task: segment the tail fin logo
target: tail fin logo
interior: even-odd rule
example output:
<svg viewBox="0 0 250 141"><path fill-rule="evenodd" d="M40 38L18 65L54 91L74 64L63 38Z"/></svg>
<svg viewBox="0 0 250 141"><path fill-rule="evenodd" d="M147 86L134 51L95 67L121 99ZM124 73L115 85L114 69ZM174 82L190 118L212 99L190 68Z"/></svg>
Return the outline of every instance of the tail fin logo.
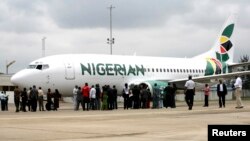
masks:
<svg viewBox="0 0 250 141"><path fill-rule="evenodd" d="M233 45L231 41L230 42L230 38L233 32L234 26L234 24L231 24L229 25L224 29L220 38L220 49L217 53L216 51L216 58L221 62L227 62L225 61L229 60L230 57L227 52L231 49Z"/></svg>
<svg viewBox="0 0 250 141"><path fill-rule="evenodd" d="M220 37L219 42L220 46L219 47L219 51L216 51L216 59L212 58L207 58L207 64L205 74L206 75L220 74L221 72L225 73L227 68L226 60L227 61L228 61L230 57L228 54L228 52L232 47L233 45L231 41L230 42L230 38L233 32L234 26L234 24L230 24L224 29Z"/></svg>

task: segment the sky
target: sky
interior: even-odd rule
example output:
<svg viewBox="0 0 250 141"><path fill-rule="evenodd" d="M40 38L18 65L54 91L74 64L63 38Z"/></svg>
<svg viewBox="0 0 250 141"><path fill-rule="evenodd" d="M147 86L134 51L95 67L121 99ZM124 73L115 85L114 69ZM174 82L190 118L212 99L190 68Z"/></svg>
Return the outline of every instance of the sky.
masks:
<svg viewBox="0 0 250 141"><path fill-rule="evenodd" d="M110 33L110 12L108 7L113 6L112 13L113 36L115 40L113 47L113 54L118 55L154 56L167 57L192 57L207 51L212 47L224 23L232 12L237 12L238 16L233 37L234 39L235 54L234 61L238 62L240 57L244 55L250 55L249 39L250 31L250 0L163 0L65 0L0 0L0 72L6 73L6 64L14 60L17 61L8 68L9 73L15 73L22 69L27 67L30 62L42 57L42 38L46 37L45 42L45 56L68 53L73 54L85 53L98 54L110 54L110 45L106 43Z"/></svg>

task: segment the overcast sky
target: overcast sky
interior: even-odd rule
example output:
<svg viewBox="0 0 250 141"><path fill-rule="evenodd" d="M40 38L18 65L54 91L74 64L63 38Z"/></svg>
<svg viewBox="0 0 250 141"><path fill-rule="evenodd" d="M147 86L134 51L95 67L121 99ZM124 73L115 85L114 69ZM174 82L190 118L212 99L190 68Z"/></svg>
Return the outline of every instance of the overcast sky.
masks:
<svg viewBox="0 0 250 141"><path fill-rule="evenodd" d="M46 37L45 43L46 49L46 56L50 55L70 53L87 53L110 54L110 47L106 42L109 35L109 6L113 4L113 35L115 39L115 43L113 47L113 54L122 55L132 55L135 53L139 56L193 57L210 49L214 43L225 21L229 16L231 12L238 11L238 17L233 37L235 48L235 62L238 62L240 56L245 55L250 55L250 48L248 44L250 43L250 0L0 0L0 72L5 72L6 61L17 60L9 69L9 73L14 73L26 67L32 61L42 57L42 38Z"/></svg>

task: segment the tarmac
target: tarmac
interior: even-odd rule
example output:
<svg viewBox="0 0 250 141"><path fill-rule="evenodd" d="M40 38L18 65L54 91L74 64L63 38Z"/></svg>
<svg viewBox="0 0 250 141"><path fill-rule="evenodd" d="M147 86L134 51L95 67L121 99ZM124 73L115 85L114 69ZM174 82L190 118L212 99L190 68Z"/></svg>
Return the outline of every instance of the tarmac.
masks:
<svg viewBox="0 0 250 141"><path fill-rule="evenodd" d="M250 125L250 101L244 100L244 109L235 109L235 101L226 101L226 108L218 108L218 101L210 101L209 107L203 107L203 102L194 102L193 110L188 110L188 108L184 102L176 102L177 107L172 109L171 108L153 109L141 109L137 110L133 109L125 110L121 107L116 110L108 111L76 111L72 110L72 103L60 103L60 107L58 111L49 111L23 112L15 113L14 106L13 104L9 105L9 111L0 111L0 140L3 141L83 141L100 141L98 140L107 141L157 141L202 141L207 140L207 131L208 125L213 124L229 125L236 124Z"/></svg>

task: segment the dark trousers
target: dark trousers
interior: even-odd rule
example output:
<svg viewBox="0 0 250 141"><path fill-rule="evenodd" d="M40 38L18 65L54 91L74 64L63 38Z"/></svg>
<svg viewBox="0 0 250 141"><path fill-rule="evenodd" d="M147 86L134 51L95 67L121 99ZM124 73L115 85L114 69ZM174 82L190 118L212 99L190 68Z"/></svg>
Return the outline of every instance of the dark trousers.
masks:
<svg viewBox="0 0 250 141"><path fill-rule="evenodd" d="M173 94L171 98L172 100L172 108L175 108L176 107L175 98L175 94Z"/></svg>
<svg viewBox="0 0 250 141"><path fill-rule="evenodd" d="M96 106L97 110L100 110L101 108L101 102L99 98L97 98L96 101Z"/></svg>
<svg viewBox="0 0 250 141"><path fill-rule="evenodd" d="M28 109L28 111L31 111L31 108L32 104L30 98L27 103Z"/></svg>
<svg viewBox="0 0 250 141"><path fill-rule="evenodd" d="M192 110L194 97L194 91L192 90L187 90L185 97L185 100L188 106L189 106L189 110Z"/></svg>
<svg viewBox="0 0 250 141"><path fill-rule="evenodd" d="M117 98L115 98L114 103L114 109L117 109L118 108L117 103Z"/></svg>
<svg viewBox="0 0 250 141"><path fill-rule="evenodd" d="M148 100L144 98L142 100L142 108L147 108L147 104Z"/></svg>
<svg viewBox="0 0 250 141"><path fill-rule="evenodd" d="M137 109L140 107L140 102L139 97L135 97L134 100L134 107L132 108Z"/></svg>
<svg viewBox="0 0 250 141"><path fill-rule="evenodd" d="M24 111L26 111L26 107L27 101L26 100L22 100L22 104L21 102L22 106L22 111L26 112Z"/></svg>
<svg viewBox="0 0 250 141"><path fill-rule="evenodd" d="M18 99L14 99L15 106L16 108L16 112L19 112L20 100Z"/></svg>
<svg viewBox="0 0 250 141"><path fill-rule="evenodd" d="M37 109L37 99L31 99L31 111L35 112Z"/></svg>
<svg viewBox="0 0 250 141"><path fill-rule="evenodd" d="M8 97L5 102L5 110L8 111Z"/></svg>
<svg viewBox="0 0 250 141"><path fill-rule="evenodd" d="M129 96L130 95L126 94L124 96L124 109L128 109L129 105Z"/></svg>
<svg viewBox="0 0 250 141"><path fill-rule="evenodd" d="M6 110L6 106L5 108L6 104L6 100L1 100L1 110L4 111Z"/></svg>
<svg viewBox="0 0 250 141"><path fill-rule="evenodd" d="M83 100L81 99L77 99L76 101L76 105L75 110L79 110L79 106L81 103L82 109L84 109L83 106Z"/></svg>
<svg viewBox="0 0 250 141"><path fill-rule="evenodd" d="M89 110L89 100L90 102L89 97L83 97L83 110L85 110L85 106L87 106L87 110Z"/></svg>
<svg viewBox="0 0 250 141"><path fill-rule="evenodd" d="M219 107L221 108L223 104L223 107L225 107L225 95L221 94L217 95L219 96Z"/></svg>
<svg viewBox="0 0 250 141"><path fill-rule="evenodd" d="M165 103L166 108L171 107L172 107L172 99L171 94L166 94L166 98Z"/></svg>
<svg viewBox="0 0 250 141"><path fill-rule="evenodd" d="M96 110L97 108L97 104L95 103L97 103L95 98L91 98L90 102L90 106L92 110Z"/></svg>
<svg viewBox="0 0 250 141"><path fill-rule="evenodd" d="M108 97L108 108L109 110L113 110L114 108L114 102L112 98L109 99Z"/></svg>
<svg viewBox="0 0 250 141"><path fill-rule="evenodd" d="M205 94L204 105L205 106L209 107L207 106L209 106L208 101L208 97L210 96L206 95Z"/></svg>

